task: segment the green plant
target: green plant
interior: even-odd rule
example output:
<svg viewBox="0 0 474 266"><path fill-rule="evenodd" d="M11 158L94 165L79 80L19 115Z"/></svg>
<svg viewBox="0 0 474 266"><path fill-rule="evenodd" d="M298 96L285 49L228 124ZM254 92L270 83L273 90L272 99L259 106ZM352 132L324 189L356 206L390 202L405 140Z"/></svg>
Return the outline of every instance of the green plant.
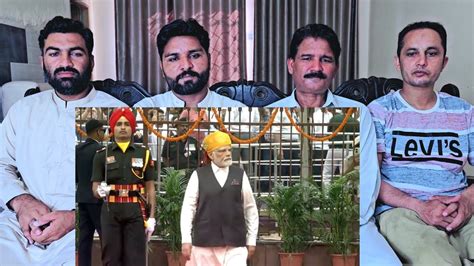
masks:
<svg viewBox="0 0 474 266"><path fill-rule="evenodd" d="M338 178L334 182L324 189L320 195L320 208L316 213L316 219L320 226L319 233L323 241L327 242L330 246L332 252L339 254L347 255L352 253L352 243L355 239L355 225L357 221L359 209L357 201L357 186L359 178L359 170L355 169Z"/></svg>
<svg viewBox="0 0 474 266"><path fill-rule="evenodd" d="M156 216L159 224L157 228L160 234L168 243L170 250L174 253L178 253L181 249L180 215L187 182L185 170L176 170L172 168L163 169L165 176L162 186L163 193L158 195L156 199L157 203L157 212Z"/></svg>
<svg viewBox="0 0 474 266"><path fill-rule="evenodd" d="M312 240L310 222L317 202L319 191L312 183L303 184L299 183L291 186L284 186L278 183L270 195L261 199L266 203L271 218L276 220L278 229L281 235L282 243L281 248L283 252L290 253L297 253L305 250L307 246L307 241Z"/></svg>

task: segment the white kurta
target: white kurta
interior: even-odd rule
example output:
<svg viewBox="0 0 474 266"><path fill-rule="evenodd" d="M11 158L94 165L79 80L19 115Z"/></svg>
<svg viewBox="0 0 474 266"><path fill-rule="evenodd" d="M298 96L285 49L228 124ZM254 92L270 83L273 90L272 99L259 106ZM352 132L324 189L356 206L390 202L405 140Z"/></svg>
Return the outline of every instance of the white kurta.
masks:
<svg viewBox="0 0 474 266"><path fill-rule="evenodd" d="M360 204L359 213L360 231L360 259L361 265L401 265L399 260L385 239L380 234L375 225L373 216L381 182L377 156L375 129L370 113L367 107L359 102L339 96L335 95L328 89L326 101L322 107L356 107L360 109L361 116L360 119L360 163ZM296 88L291 95L268 106L269 107L298 107L299 104L296 100Z"/></svg>
<svg viewBox="0 0 474 266"><path fill-rule="evenodd" d="M125 106L125 104L105 93L92 89L88 95L80 100L65 102L56 95L54 90L45 91L22 99L13 105L4 120L0 134L0 138L4 145L0 146L0 202L4 203L21 194L28 193L44 203L52 210L71 210L75 208L75 107L108 107ZM7 208L0 214L0 247L2 258L0 265L58 265L69 264L74 265L75 237L75 229L62 238L52 243L44 250L34 245L28 245L26 239L22 233L14 213ZM16 171L22 175L22 181L17 178Z"/></svg>
<svg viewBox="0 0 474 266"><path fill-rule="evenodd" d="M178 98L171 90L167 92L150 97L145 98L134 105L134 107L150 108L151 107L185 107L185 102ZM246 107L243 103L221 95L213 91L208 90L208 92L205 97L202 101L198 103L198 107Z"/></svg>

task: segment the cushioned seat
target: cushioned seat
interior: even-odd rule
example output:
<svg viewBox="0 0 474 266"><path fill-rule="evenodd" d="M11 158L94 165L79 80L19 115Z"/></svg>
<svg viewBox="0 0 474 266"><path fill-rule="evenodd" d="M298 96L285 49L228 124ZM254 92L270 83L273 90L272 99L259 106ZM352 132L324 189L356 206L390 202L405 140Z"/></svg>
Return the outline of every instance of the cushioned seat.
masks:
<svg viewBox="0 0 474 266"><path fill-rule="evenodd" d="M111 95L130 106L132 106L139 101L146 97L151 97L151 94L146 91L141 85L136 82L128 81L115 81L111 79L106 79L102 81L100 80L92 82L96 89L107 93Z"/></svg>
<svg viewBox="0 0 474 266"><path fill-rule="evenodd" d="M372 76L368 78L363 78L351 80L344 82L334 90L334 94L355 100L367 105L375 99L387 94L388 93L393 90L397 90L402 88L403 84L402 80L395 78L390 78L376 77Z"/></svg>
<svg viewBox="0 0 474 266"><path fill-rule="evenodd" d="M40 85L38 83L30 81L13 81L3 84L0 88L0 101L2 114L1 112L0 117L0 121L3 121L3 119L6 115L8 111L13 104L20 99L24 97L26 92L31 89L39 90ZM40 87L48 88L47 84Z"/></svg>
<svg viewBox="0 0 474 266"><path fill-rule="evenodd" d="M451 95L456 97L460 97L460 92L457 86L453 84L446 84L441 88L440 92L444 92Z"/></svg>
<svg viewBox="0 0 474 266"><path fill-rule="evenodd" d="M237 81L220 82L215 84L210 87L210 90L219 93L219 94L241 102L248 106L253 107L263 107L283 98L287 96L279 90L273 85L267 82L259 82L243 80Z"/></svg>

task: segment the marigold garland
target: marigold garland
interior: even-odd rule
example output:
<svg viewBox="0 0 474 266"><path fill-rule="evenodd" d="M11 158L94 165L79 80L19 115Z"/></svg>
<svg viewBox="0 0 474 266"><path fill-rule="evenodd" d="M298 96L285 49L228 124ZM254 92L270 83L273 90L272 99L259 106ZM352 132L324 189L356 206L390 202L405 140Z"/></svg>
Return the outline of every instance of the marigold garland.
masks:
<svg viewBox="0 0 474 266"><path fill-rule="evenodd" d="M256 142L267 132L272 125L276 116L278 109L278 108L274 109L271 116L269 120L262 130L257 135L257 136L247 139L241 139L235 136L231 133L228 131L223 122L221 117L218 114L216 108L212 108L217 120L220 127L220 130L228 134L231 138L233 142L240 144L248 144Z"/></svg>
<svg viewBox="0 0 474 266"><path fill-rule="evenodd" d="M354 111L354 109L353 108L349 108L343 120L336 130L329 135L328 136L320 137L320 138L312 136L303 131L299 125L294 121L288 108L284 108L286 114L289 119L291 124L295 127L298 132L305 137L313 141L326 141L331 139L335 137L343 129L347 122L350 117Z"/></svg>
<svg viewBox="0 0 474 266"><path fill-rule="evenodd" d="M188 130L187 132L182 135L174 137L166 137L162 135L156 130L154 129L152 124L147 120L141 108L137 108L140 115L145 126L154 134L158 137L162 139L164 139L171 142L174 142L182 140L188 138L191 133L197 128L203 118L205 114L205 110L201 110L199 114L198 118Z"/></svg>
<svg viewBox="0 0 474 266"><path fill-rule="evenodd" d="M263 136L264 136L273 124L278 111L281 108L275 108L272 112L271 117L262 130L254 137L247 139L241 139L233 135L226 127L216 108L212 108L212 110L215 115L221 131L228 133L233 142L240 144L247 144L256 142ZM144 124L153 134L162 139L173 142L179 141L189 137L189 136L199 125L205 114L206 110L200 110L198 118L188 130L187 132L182 135L174 137L166 137L153 128L153 125L148 121L141 108L137 108L138 112L142 118ZM344 127L347 123L354 110L353 108L349 108L343 120L336 130L327 136L321 137L315 137L304 132L298 124L294 121L288 108L284 108L285 112L291 123L301 135L313 141L326 141L335 137ZM76 130L82 137L86 137L87 133L81 129L80 125L76 123Z"/></svg>

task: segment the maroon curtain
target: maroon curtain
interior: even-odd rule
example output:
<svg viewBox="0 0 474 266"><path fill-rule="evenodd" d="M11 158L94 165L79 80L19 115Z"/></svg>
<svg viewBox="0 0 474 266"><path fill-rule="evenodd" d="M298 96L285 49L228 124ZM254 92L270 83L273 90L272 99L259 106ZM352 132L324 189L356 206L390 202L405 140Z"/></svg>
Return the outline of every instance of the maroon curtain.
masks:
<svg viewBox="0 0 474 266"><path fill-rule="evenodd" d="M209 33L210 40L211 66L209 85L222 81L236 80L244 76L245 71L244 36L245 21L244 0L171 0L167 1L151 0L134 1L130 0L116 0L115 4L116 14L117 56L117 76L119 80L128 80L135 81L141 84L153 95L167 91L166 83L163 78L160 66L159 56L156 45L156 37L161 27L177 18L185 19L190 18L196 19Z"/></svg>

